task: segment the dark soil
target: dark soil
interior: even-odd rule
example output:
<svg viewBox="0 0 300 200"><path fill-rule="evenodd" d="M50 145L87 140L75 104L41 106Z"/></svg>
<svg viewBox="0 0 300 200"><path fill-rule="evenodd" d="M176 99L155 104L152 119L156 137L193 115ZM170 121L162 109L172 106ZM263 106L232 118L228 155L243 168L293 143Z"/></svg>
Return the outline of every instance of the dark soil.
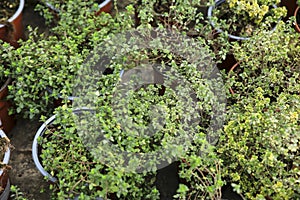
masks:
<svg viewBox="0 0 300 200"><path fill-rule="evenodd" d="M10 176L11 184L18 186L23 193L25 197L31 200L35 199L38 200L49 200L50 198L49 192L40 193L41 190L47 190L48 184L40 173L37 169L32 159L32 152L31 147L32 143L35 133L40 125L39 120L32 121L21 119L17 119L17 123L15 127L12 132L7 135L11 140L12 145L16 148L11 152L11 158L9 163L12 167L12 170L10 172Z"/></svg>
<svg viewBox="0 0 300 200"><path fill-rule="evenodd" d="M3 21L5 21L11 17L15 13L18 8L19 2L19 0L4 0L4 1L2 0L0 3L0 24Z"/></svg>

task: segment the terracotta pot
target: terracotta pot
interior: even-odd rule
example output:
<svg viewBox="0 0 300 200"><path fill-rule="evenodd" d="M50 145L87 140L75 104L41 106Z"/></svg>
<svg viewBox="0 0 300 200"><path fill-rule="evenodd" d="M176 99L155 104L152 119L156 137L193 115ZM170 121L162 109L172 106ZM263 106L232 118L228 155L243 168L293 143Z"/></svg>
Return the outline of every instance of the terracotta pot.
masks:
<svg viewBox="0 0 300 200"><path fill-rule="evenodd" d="M15 120L13 116L11 115L9 115L9 108L11 107L11 103L5 99L8 94L8 85L11 81L10 77L0 89L0 127L7 133L9 133L13 128L15 124Z"/></svg>
<svg viewBox="0 0 300 200"><path fill-rule="evenodd" d="M230 68L229 73L231 73L240 63L241 62L237 62ZM235 93L233 89L231 88L229 89L231 94L234 95Z"/></svg>
<svg viewBox="0 0 300 200"><path fill-rule="evenodd" d="M296 0L281 0L280 5L281 6L283 6L287 8L287 15L284 19L285 21L289 19L289 17L293 16L297 7L297 5Z"/></svg>
<svg viewBox="0 0 300 200"><path fill-rule="evenodd" d="M225 60L222 61L222 63L218 63L217 66L219 70L221 70L225 69L227 73L228 72L229 72L234 64L237 62L233 54L227 54Z"/></svg>
<svg viewBox="0 0 300 200"><path fill-rule="evenodd" d="M18 9L14 15L8 19L8 23L9 22L7 25L1 24L0 25L0 39L4 41L9 42L12 46L17 47L19 46L17 42L20 39L24 37L24 31L22 21L22 12L24 8L25 0L20 0L19 6Z"/></svg>
<svg viewBox="0 0 300 200"><path fill-rule="evenodd" d="M9 197L10 187L10 183L8 174L8 170L6 169L0 169L0 186L5 189L3 190L0 196L0 199L3 200L7 200ZM4 152L4 156L1 163L8 164L10 157L10 150L11 149L7 148L5 154ZM4 131L0 129L0 134L1 138L6 138L9 142L9 140L6 135Z"/></svg>
<svg viewBox="0 0 300 200"><path fill-rule="evenodd" d="M296 17L295 22L295 29L298 30L296 31L300 33L300 24L297 23L297 15L300 15L299 11L300 13L300 7L298 6L295 11L294 13L295 19ZM299 17L300 19L300 16Z"/></svg>
<svg viewBox="0 0 300 200"><path fill-rule="evenodd" d="M97 6L101 9L97 12L96 11L96 15L98 15L102 12L110 13L112 11L113 5L112 0L106 0L102 3L98 5L100 6Z"/></svg>

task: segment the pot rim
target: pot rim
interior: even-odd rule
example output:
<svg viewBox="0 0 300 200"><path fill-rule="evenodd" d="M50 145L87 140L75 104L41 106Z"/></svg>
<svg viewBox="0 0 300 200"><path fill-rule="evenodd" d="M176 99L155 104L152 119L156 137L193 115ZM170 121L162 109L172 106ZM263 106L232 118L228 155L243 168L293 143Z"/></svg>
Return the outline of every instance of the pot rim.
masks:
<svg viewBox="0 0 300 200"><path fill-rule="evenodd" d="M220 33L224 32L221 28L217 28L215 24L211 19L213 14L213 10L220 5L226 1L227 0L215 0L214 5L209 6L207 14L207 16L211 25L212 25L212 27L216 29L218 33ZM230 34L228 34L228 37L232 39L239 40L247 40L251 38L249 37L243 37L237 36ZM272 32L276 29L276 25L271 29L271 33ZM277 8L277 7L274 3L272 6L273 8Z"/></svg>
<svg viewBox="0 0 300 200"><path fill-rule="evenodd" d="M300 12L300 6L296 6L298 7L296 8L294 13L295 21L295 26L298 32L300 32L300 24L297 23L296 17L298 12Z"/></svg>
<svg viewBox="0 0 300 200"><path fill-rule="evenodd" d="M11 154L10 148L7 148L6 153L5 151L4 157L2 161L3 164L8 164L8 163L10 159L10 152ZM0 134L1 138L6 138L4 137L8 138L7 137L5 133L1 128L0 130ZM1 177L3 173L3 169L0 169L0 175Z"/></svg>
<svg viewBox="0 0 300 200"><path fill-rule="evenodd" d="M25 0L20 0L19 6L17 10L14 14L13 16L8 19L8 22L12 23L22 12L24 8L25 2ZM0 24L0 28L4 27L6 25Z"/></svg>
<svg viewBox="0 0 300 200"><path fill-rule="evenodd" d="M45 121L39 128L34 137L32 145L32 154L33 160L37 168L43 176L48 178L51 182L55 183L59 180L58 179L54 177L46 171L42 165L41 164L39 160L38 153L39 155L38 149L39 145L38 142L38 138L42 136L46 129L48 125L52 124L56 117L56 115L53 115ZM77 108L72 111L74 114L79 113L83 111L94 111L93 109L86 107L80 107L82 108Z"/></svg>
<svg viewBox="0 0 300 200"><path fill-rule="evenodd" d="M100 9L104 7L110 3L112 1L110 0L106 0L97 6L99 7L97 8L101 8Z"/></svg>
<svg viewBox="0 0 300 200"><path fill-rule="evenodd" d="M231 77L229 76L230 74L231 73L232 73L235 68L242 62L239 61L235 63L230 69L228 73L228 77ZM233 91L232 87L229 88L231 94L233 94L231 95L235 94L234 89Z"/></svg>
<svg viewBox="0 0 300 200"><path fill-rule="evenodd" d="M3 85L1 86L0 87L0 93L4 92L3 91L8 85L11 81L11 78L10 77L8 78L7 79Z"/></svg>
<svg viewBox="0 0 300 200"><path fill-rule="evenodd" d="M0 195L0 199L3 200L7 200L9 197L11 182L10 184L10 180L8 177L7 181L6 186Z"/></svg>

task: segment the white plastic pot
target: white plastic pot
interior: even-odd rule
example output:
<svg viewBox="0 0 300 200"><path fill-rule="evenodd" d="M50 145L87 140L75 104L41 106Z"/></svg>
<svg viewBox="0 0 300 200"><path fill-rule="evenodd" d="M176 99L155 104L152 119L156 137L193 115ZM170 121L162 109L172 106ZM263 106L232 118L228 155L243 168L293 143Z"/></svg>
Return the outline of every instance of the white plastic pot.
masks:
<svg viewBox="0 0 300 200"><path fill-rule="evenodd" d="M43 176L47 177L50 181L54 183L57 182L57 178L56 178L51 175L44 169L39 160L39 149L38 138L43 136L44 133L47 128L50 124L52 124L56 117L56 115L54 115L52 116L42 124L36 133L36 134L33 141L32 148L32 156L35 164L37 168ZM82 111L87 111L92 112L93 110L89 108L84 107L82 108L74 109L73 112L74 114L84 112Z"/></svg>
<svg viewBox="0 0 300 200"><path fill-rule="evenodd" d="M6 186L4 190L1 194L0 196L0 200L7 200L9 198L10 188L10 182L8 177L7 181ZM7 148L6 153L5 151L4 157L2 161L3 164L8 164L10 157L10 148ZM0 134L1 138L3 138L7 137L3 130L0 129ZM3 169L0 169L0 177L2 177L4 172Z"/></svg>
<svg viewBox="0 0 300 200"><path fill-rule="evenodd" d="M36 134L33 141L32 148L32 156L35 164L37 168L43 176L47 177L50 182L55 183L57 182L57 178L55 177L54 177L45 170L41 164L39 160L39 151L38 138L43 136L43 134L47 128L47 126L51 124L55 120L56 116L57 115L52 115L47 121L41 125ZM79 113L86 111L92 112L94 111L93 109L82 107L84 108L80 108L73 110L73 112L74 114ZM103 200L103 199L99 197L100 198L96 198L96 200ZM74 200L78 200L78 197L75 197ZM0 200L2 200L1 198Z"/></svg>

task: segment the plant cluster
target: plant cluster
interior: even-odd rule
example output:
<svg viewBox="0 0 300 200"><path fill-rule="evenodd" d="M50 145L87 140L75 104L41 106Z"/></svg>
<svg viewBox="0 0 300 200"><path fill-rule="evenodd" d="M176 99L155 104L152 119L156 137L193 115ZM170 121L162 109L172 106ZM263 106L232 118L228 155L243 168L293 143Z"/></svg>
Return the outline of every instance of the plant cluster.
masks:
<svg viewBox="0 0 300 200"><path fill-rule="evenodd" d="M299 142L300 86L299 81L300 55L299 35L293 30L291 21L285 23L279 19L285 15L285 8L275 6L279 0L238 0L218 1L211 20L215 20L215 25L224 27L224 32L217 38L202 12L203 1L141 0L129 4L125 10L120 11L116 0L114 15L104 13L96 14L99 10L98 3L84 0L50 0L36 6L49 24L49 35L41 34L29 27L29 39L21 42L21 47L15 50L6 43L1 42L0 79L13 78L9 98L15 103L15 112L31 118L44 114L48 117L53 111L53 101L61 99L63 106L56 108L54 121L48 125L39 141L42 164L51 175L57 178L57 182L51 185L53 199L95 199L99 197L106 199L161 199L162 193L158 183L157 170L176 161L179 182L176 192L169 198L180 199L222 199L222 185L231 184L236 192L248 199L299 199L299 185ZM219 76L216 66L230 52L237 61L237 67L227 76ZM226 34L239 32L249 40L229 42ZM71 95L76 97L72 104L75 110L70 107L67 100ZM223 126L225 108L227 112L226 125ZM50 3L56 9L49 9L46 3ZM227 97L230 103L225 106Z"/></svg>
<svg viewBox="0 0 300 200"><path fill-rule="evenodd" d="M86 66L101 65L96 69L85 67L79 70L80 75L75 84L80 89L74 93L80 97L73 104L76 108L85 105L90 106L95 110L78 116L72 121L72 111L65 107L57 110L56 122L48 128L40 142L43 148L44 167L60 181L53 186L55 198L67 198L77 196L83 199L99 197L106 199L160 199L161 192L156 183L156 170L162 159L166 159L168 164L177 159L180 181L174 199L221 199L221 187L226 183L231 183L236 192L248 199L293 199L299 197L299 129L299 97L298 61L299 55L298 35L291 29L291 24L278 23L276 28L272 33L267 29L257 29L251 38L243 43L235 42L228 45L239 63L238 71L226 82L236 93L227 95L231 101L227 111L227 121L216 148L208 142L212 111L212 107L221 105L211 105L216 99L210 87L222 89L219 85L210 85L205 78L204 70L214 71L210 68L198 68L212 64L203 60L198 63L173 53L174 49L183 49L182 56L191 45L187 42L182 47L170 42L166 38L156 39L147 28L154 27L161 31L168 30L189 35L189 31L196 30L197 45L193 55L204 56L196 48L200 46L207 50L203 54L215 56L210 49L216 50L213 41L202 32L208 30L202 23L196 4L189 4L184 7L183 2L163 1L140 1L135 7L139 22L137 26L141 38L151 40L141 41L117 35L118 45L114 45L116 40L111 34L101 44L102 49L94 49L95 54L87 61ZM160 80L163 73L167 73L166 77L170 77L177 73L176 78L170 82L144 84L142 79L155 72L158 77L154 76L154 80ZM186 80L184 86L190 85L191 91L180 85L174 86L174 80ZM189 98L188 102L199 101L191 108L182 101L182 97ZM154 159L146 154L165 150ZM79 155L67 153L70 147L75 148ZM277 15L273 19L266 17L271 23L279 20ZM46 161L48 157L57 157L53 162ZM112 58L108 64L101 58ZM189 128L196 122L197 126L191 130ZM59 36L63 29L56 29ZM146 161L138 156L145 155ZM133 6L129 6L127 10L132 11ZM156 44L161 44L159 49L155 48ZM266 1L265 5L275 3ZM156 10L158 4L162 10ZM143 74L143 69L149 73ZM167 17L174 15L171 19Z"/></svg>
<svg viewBox="0 0 300 200"><path fill-rule="evenodd" d="M79 71L80 75L76 83L77 87L82 89L76 93L79 98L74 101L74 108L83 105L94 106L96 111L80 114L75 124L69 125L71 117L59 110L56 116L55 130L48 128L45 136L41 142L43 149L44 166L54 176L58 178L59 182L55 188L59 199L78 195L81 199L100 197L109 199L116 197L122 199L159 199L160 191L155 185L158 166L171 164L174 160L180 159L180 176L184 181L180 184L177 194L173 194L177 199L189 198L193 199L219 197L222 184L220 173L220 167L221 163L207 139L208 135L213 134L206 130L211 119L203 116L209 116L213 111L211 103L217 101L211 87L218 87L214 81L204 78L213 69L207 59L189 64L170 50L177 49L182 45L186 48L190 43L183 44L171 43L174 39L171 34L163 31L155 39L151 34L151 30L145 29L139 33L139 39L134 37L130 38L119 35L110 38L111 44L103 42L102 49L107 46L111 47L106 51L96 51L85 66L92 66L101 62L101 57L112 57L111 62L106 65L111 73L105 74L97 68L84 67ZM143 78L148 80L149 73L154 74L153 80L158 80L163 77L173 77L162 82L154 83L144 83ZM77 155L68 153L65 148L69 148L70 144L74 148L87 148L83 150L76 149ZM207 51L199 53L199 42L193 52L204 59ZM67 154L59 157L53 162L49 162L46 158L63 153ZM70 168L70 172L64 171L63 163ZM72 191L68 191L69 185L65 184L76 185ZM198 67L205 62L207 67L203 69ZM74 160L78 160L78 164L68 164ZM150 44L141 49L136 46ZM128 45L132 47L125 55ZM120 77L120 70L126 71ZM225 107L216 103L214 106ZM87 175L87 168L92 174ZM121 45L113 41L121 41ZM206 157L199 157L200 153ZM99 52L103 53L99 58ZM83 165L81 158L85 160ZM70 143L79 144L74 146ZM185 87L191 85L190 89ZM193 173L193 177L188 176Z"/></svg>
<svg viewBox="0 0 300 200"><path fill-rule="evenodd" d="M236 0L228 0L229 4L229 8L239 15L243 16L246 12L247 13L246 16L250 18L252 20L257 24L261 22L266 14L267 14L269 10L272 5L277 5L281 2L278 0L244 0L240 1ZM279 15L280 16L278 16L275 15L276 18L274 19L280 19L278 18L283 17Z"/></svg>
<svg viewBox="0 0 300 200"><path fill-rule="evenodd" d="M221 138L221 144L217 151L223 156L224 166L223 173L229 176L230 182L234 184L236 190L243 194L246 199L295 199L299 198L299 162L299 103L299 94L295 95L283 92L278 97L275 102L271 102L270 98L264 96L266 91L259 87L253 91L253 97L245 98L232 106L228 112L229 120L224 129L225 134Z"/></svg>
<svg viewBox="0 0 300 200"><path fill-rule="evenodd" d="M232 71L230 83L235 90L236 96L247 96L252 95L250 91L254 90L255 88L260 87L265 91L265 95L274 100L282 92L287 92L293 94L297 94L299 90L299 70L300 66L299 64L300 46L298 41L299 39L299 35L295 33L290 24L286 24L282 22L278 22L277 29L272 32L264 31L255 32L257 34L240 45L236 43L232 45L235 57L239 62L239 64L236 71Z"/></svg>
<svg viewBox="0 0 300 200"><path fill-rule="evenodd" d="M291 24L279 22L276 29L272 33L265 30L256 31L256 35L241 44L233 43L232 46L235 57L239 61L236 70L231 71L228 83L234 93L229 96L233 101L228 110L228 121L220 141L220 148L217 148L224 162L224 178L230 181L234 186L236 191L244 195L246 199L295 199L299 198L299 162L298 158L299 152L299 131L297 130L299 126L299 80L299 55L300 51L299 38L299 34L296 34Z"/></svg>
<svg viewBox="0 0 300 200"><path fill-rule="evenodd" d="M70 39L61 40L55 36L50 36L43 40L43 36L37 34L37 30L31 30L28 40L22 42L21 47L10 53L10 75L14 80L12 85L9 85L10 94L8 98L12 99L15 105L15 109L16 113L22 113L23 116L31 118L42 113L47 113L49 108L53 107L54 100L58 98L58 95L67 95L72 93L72 81L76 75L76 69L78 69L83 61L82 54L78 52L76 43ZM47 89L51 88L52 92L50 94Z"/></svg>
<svg viewBox="0 0 300 200"><path fill-rule="evenodd" d="M276 24L279 20L285 16L287 11L285 7L277 7L280 2L279 0L229 0L219 1L219 5L214 9L213 15L211 19L215 24L216 28L220 28L224 31L228 33L236 36L245 37L253 36L254 30L257 29L262 29L271 30Z"/></svg>
<svg viewBox="0 0 300 200"><path fill-rule="evenodd" d="M131 26L131 22L129 16L131 11L125 12L118 14L113 18L110 14L102 13L97 17L92 11L99 8L89 1L70 1L69 3L65 2L65 12L60 12L60 18L57 22L57 26L50 28L49 35L39 34L37 30L34 30L29 27L29 38L25 41L20 41L21 47L13 52L11 48L6 49L8 45L3 46L8 53L3 52L2 56L7 60L0 60L7 63L0 66L5 68L5 74L1 73L2 76L10 76L13 80L13 84L9 86L10 92L9 98L15 103L14 112L20 114L25 117L33 118L41 114L50 114L53 110L53 104L54 100L61 99L68 100L67 96L72 96L73 82L76 77L77 71L91 50L101 42L108 34L112 33L121 32L122 30ZM121 23L120 19L128 19L125 23ZM88 7L92 9L90 13ZM46 12L44 16L48 16Z"/></svg>

